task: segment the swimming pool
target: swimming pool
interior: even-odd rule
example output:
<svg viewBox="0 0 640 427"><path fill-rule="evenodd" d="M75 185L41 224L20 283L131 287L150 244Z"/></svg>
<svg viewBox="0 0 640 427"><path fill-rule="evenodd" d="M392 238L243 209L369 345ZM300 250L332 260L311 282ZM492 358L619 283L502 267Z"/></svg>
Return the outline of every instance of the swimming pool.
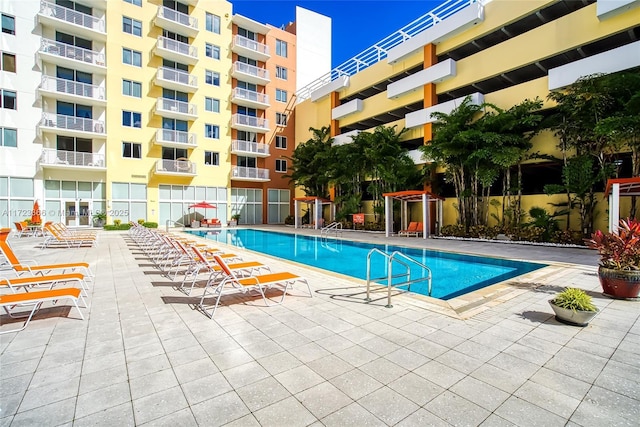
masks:
<svg viewBox="0 0 640 427"><path fill-rule="evenodd" d="M484 257L389 245L379 245L346 240L324 239L320 237L250 229L224 229L215 231L197 230L190 230L186 232L221 242L353 277L366 280L366 263L367 255L371 249L376 248L388 253L398 251L428 266L432 271L432 297L446 300L535 270L547 266L543 264ZM386 261L381 257L372 257L371 277L378 278L386 275ZM410 291L428 296L427 282L423 281L412 285ZM411 269L413 274L423 274L422 269L416 266Z"/></svg>

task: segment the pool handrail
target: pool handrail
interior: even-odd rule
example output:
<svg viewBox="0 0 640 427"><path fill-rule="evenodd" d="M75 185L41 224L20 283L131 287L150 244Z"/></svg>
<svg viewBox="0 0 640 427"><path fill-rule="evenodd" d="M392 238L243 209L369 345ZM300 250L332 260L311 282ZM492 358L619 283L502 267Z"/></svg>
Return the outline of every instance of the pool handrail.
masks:
<svg viewBox="0 0 640 427"><path fill-rule="evenodd" d="M173 223L174 228L177 225L181 225L183 232L186 226L182 223L178 221L170 220L172 219L167 219L166 221L165 228L168 233L169 229L169 224L172 223Z"/></svg>
<svg viewBox="0 0 640 427"><path fill-rule="evenodd" d="M390 254L376 248L372 248L367 255L367 295L365 300L371 302L370 293L370 285L371 281L378 281L386 278L387 282L387 303L386 308L392 308L391 299L391 288L404 285L407 285L407 290L410 291L410 287L412 283L420 282L426 280L428 281L428 296L431 296L432 288L432 272L430 268L424 264L406 255L399 251L395 251ZM385 257L387 262L387 276L383 277L371 279L371 256L377 253ZM428 276L415 279L411 279L411 271L410 264L415 264L428 272ZM406 267L406 272L395 275L393 273L393 267L394 261ZM393 284L393 278L407 277L406 281L399 283Z"/></svg>
<svg viewBox="0 0 640 427"><path fill-rule="evenodd" d="M321 236L323 235L327 237L328 237L330 231L335 231L336 237L337 237L338 232L342 232L343 226L342 222L338 222L334 221L328 225L322 228L321 228L320 232Z"/></svg>

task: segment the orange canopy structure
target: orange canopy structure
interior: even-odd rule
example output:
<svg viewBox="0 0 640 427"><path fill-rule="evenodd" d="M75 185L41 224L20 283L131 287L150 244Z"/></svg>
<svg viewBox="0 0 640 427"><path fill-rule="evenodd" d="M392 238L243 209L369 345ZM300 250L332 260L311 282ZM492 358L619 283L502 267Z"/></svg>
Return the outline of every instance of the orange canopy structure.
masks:
<svg viewBox="0 0 640 427"><path fill-rule="evenodd" d="M609 198L609 215L608 228L610 232L616 232L618 227L620 214L620 204L619 200L620 196L640 196L640 177L636 177L632 178L608 179L604 196Z"/></svg>

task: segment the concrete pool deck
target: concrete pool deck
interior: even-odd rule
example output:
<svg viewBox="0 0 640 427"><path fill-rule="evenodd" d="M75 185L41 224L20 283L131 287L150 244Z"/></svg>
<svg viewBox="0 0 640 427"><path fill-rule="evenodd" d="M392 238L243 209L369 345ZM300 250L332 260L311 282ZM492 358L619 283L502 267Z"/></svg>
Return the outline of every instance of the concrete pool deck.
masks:
<svg viewBox="0 0 640 427"><path fill-rule="evenodd" d="M200 299L188 297L174 289L174 283L159 274L122 232L100 232L100 246L80 249L35 249L41 238L11 238L10 243L19 256L49 263L82 260L90 262L96 275L83 321L65 305L46 306L24 331L0 336L0 426L39 425L232 425L236 426L455 425L636 425L640 411L640 303L603 298L596 275L597 255L589 250L430 239L403 238L364 233L345 233L345 238L554 263L491 293L457 307L403 294L393 296L393 309L385 308L386 293L365 304L363 287L356 281L235 248L243 257L271 264L274 271L288 270L306 276L315 295L311 299L297 287L281 306L263 307L255 297L226 297L212 321L191 306ZM547 302L560 288L575 286L590 292L601 311L586 329L556 323ZM1 330L15 328L3 314ZM297 230L305 234L320 234L314 230Z"/></svg>

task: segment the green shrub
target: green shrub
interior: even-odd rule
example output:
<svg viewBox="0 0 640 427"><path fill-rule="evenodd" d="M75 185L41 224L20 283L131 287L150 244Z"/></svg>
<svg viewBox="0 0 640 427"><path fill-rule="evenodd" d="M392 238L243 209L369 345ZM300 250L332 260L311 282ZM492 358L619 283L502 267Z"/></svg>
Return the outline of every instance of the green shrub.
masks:
<svg viewBox="0 0 640 427"><path fill-rule="evenodd" d="M567 288L557 295L552 301L553 304L559 307L576 311L597 311L597 308L592 303L592 298L581 289L573 288Z"/></svg>
<svg viewBox="0 0 640 427"><path fill-rule="evenodd" d="M464 225L460 224L453 224L449 225L441 227L440 233L442 236L461 237L466 237L467 235Z"/></svg>
<svg viewBox="0 0 640 427"><path fill-rule="evenodd" d="M122 221L119 219L115 219L114 221L114 225L117 227L121 225Z"/></svg>
<svg viewBox="0 0 640 427"><path fill-rule="evenodd" d="M143 222L142 225L147 228L158 228L158 223L154 222Z"/></svg>
<svg viewBox="0 0 640 427"><path fill-rule="evenodd" d="M544 228L533 226L529 226L525 227L515 228L510 236L512 240L518 241L539 242L543 242L546 230Z"/></svg>
<svg viewBox="0 0 640 427"><path fill-rule="evenodd" d="M285 225L294 225L295 219L296 218L292 215L290 215L286 217L284 221Z"/></svg>
<svg viewBox="0 0 640 427"><path fill-rule="evenodd" d="M142 225L146 222L145 219L138 219L137 222L138 224Z"/></svg>
<svg viewBox="0 0 640 427"><path fill-rule="evenodd" d="M131 226L128 222L127 224L111 225L106 225L104 226L104 230L109 231L114 231L129 230Z"/></svg>
<svg viewBox="0 0 640 427"><path fill-rule="evenodd" d="M569 230L558 230L551 235L551 242L561 244L574 244L578 245L582 244L582 237L580 233L575 231Z"/></svg>

